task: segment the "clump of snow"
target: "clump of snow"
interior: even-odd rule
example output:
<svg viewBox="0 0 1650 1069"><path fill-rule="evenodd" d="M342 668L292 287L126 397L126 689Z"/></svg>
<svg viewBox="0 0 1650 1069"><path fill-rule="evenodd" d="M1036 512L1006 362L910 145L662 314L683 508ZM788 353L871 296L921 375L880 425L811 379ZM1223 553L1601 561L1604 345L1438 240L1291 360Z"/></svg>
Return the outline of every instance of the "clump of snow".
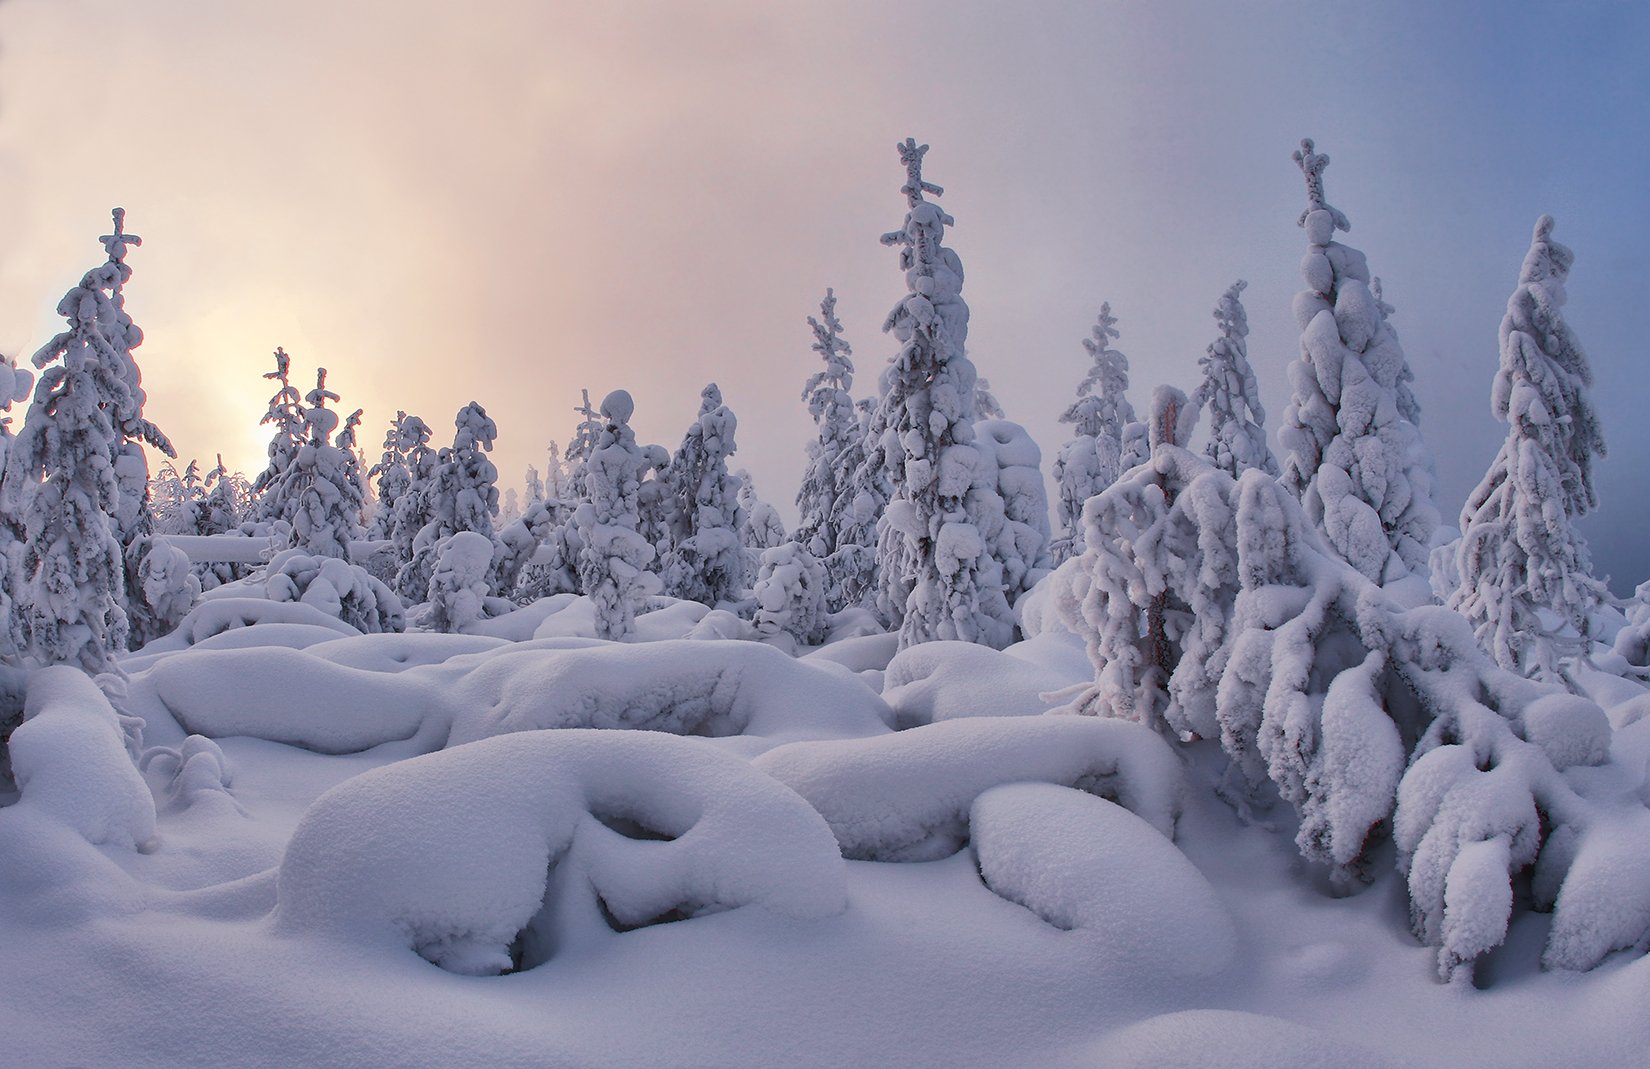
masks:
<svg viewBox="0 0 1650 1069"><path fill-rule="evenodd" d="M1232 965L1237 943L1234 923L1207 880L1161 831L1113 802L1058 785L1020 783L991 788L975 798L969 817L972 849L983 881L997 895L1026 907L1056 929L1089 933L1103 939L1107 958L1119 965L1190 978L1216 975Z"/></svg>
<svg viewBox="0 0 1650 1069"><path fill-rule="evenodd" d="M304 815L281 862L276 923L284 930L325 932L349 940L397 940L428 960L457 974L490 975L541 964L567 945L584 944L617 931L749 906L807 921L840 913L846 906L844 868L828 828L802 800L743 761L698 742L645 733L558 731L511 735L373 770L327 792Z"/></svg>
<svg viewBox="0 0 1650 1069"><path fill-rule="evenodd" d="M887 665L883 683L883 696L895 713L899 727L905 728L958 717L983 716L1027 716L1045 713L1063 704L1062 697L1049 693L1049 673L1008 654L992 650L983 650L970 642L927 642L899 652ZM1082 682L1082 676L1067 683Z"/></svg>
<svg viewBox="0 0 1650 1069"><path fill-rule="evenodd" d="M264 569L262 583L270 600L278 602L302 602L364 633L402 630L405 622L402 604L393 591L364 568L335 557L312 556L299 549L291 549L276 555Z"/></svg>
<svg viewBox="0 0 1650 1069"><path fill-rule="evenodd" d="M156 824L155 801L132 759L121 717L86 674L64 665L39 669L29 679L24 723L13 732L9 742L12 771L22 797L16 805L45 814L72 829L89 843L152 850Z"/></svg>
<svg viewBox="0 0 1650 1069"><path fill-rule="evenodd" d="M139 769L165 778L167 795L187 808L204 796L229 793L233 778L231 767L221 748L212 740L192 733L177 747L152 747L144 752L139 763Z"/></svg>
<svg viewBox="0 0 1650 1069"><path fill-rule="evenodd" d="M458 632L484 618L494 549L492 540L474 531L460 531L440 540L428 592L430 626L443 633Z"/></svg>
<svg viewBox="0 0 1650 1069"><path fill-rule="evenodd" d="M847 858L885 861L923 861L951 855L967 841L969 808L983 791L1002 784L1029 781L1077 787L1118 801L1165 835L1172 835L1182 787L1181 766L1169 746L1152 732L1124 722L1064 716L1010 719L958 719L876 738L794 743L756 758L757 767L792 787L818 809L832 827Z"/></svg>

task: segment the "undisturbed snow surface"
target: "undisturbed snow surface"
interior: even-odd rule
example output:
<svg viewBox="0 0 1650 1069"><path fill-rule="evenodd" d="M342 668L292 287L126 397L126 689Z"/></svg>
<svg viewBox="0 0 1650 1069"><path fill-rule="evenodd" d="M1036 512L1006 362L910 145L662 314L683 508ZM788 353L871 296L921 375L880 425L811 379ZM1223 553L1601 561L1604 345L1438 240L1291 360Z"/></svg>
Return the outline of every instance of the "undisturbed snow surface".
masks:
<svg viewBox="0 0 1650 1069"><path fill-rule="evenodd" d="M226 609L171 646L132 657L111 701L73 669L39 673L13 750L23 798L0 812L0 1061L20 1066L1060 1066L1635 1066L1650 1046L1650 960L1617 957L1589 975L1537 970L1547 917L1526 914L1480 971L1485 990L1434 981L1434 954L1407 934L1402 882L1390 872L1353 898L1332 899L1294 852L1292 826L1243 825L1214 794L1218 757L1205 743L1176 752L1138 725L1039 713L1082 675L1082 649L1051 635L1000 653L942 645L901 655L873 639L797 661L757 643L669 641L618 645L547 634L551 613L476 635L342 635L293 613L248 627ZM1617 746L1650 751L1650 739L1625 705L1616 715ZM145 772L137 773L119 709L144 717Z"/></svg>

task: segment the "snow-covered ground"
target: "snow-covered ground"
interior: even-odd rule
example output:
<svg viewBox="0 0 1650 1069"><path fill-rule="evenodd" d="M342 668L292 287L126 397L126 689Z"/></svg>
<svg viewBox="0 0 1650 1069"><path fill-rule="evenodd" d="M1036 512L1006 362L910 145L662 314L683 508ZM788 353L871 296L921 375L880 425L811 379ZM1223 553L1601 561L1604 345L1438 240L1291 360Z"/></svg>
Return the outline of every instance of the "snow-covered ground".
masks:
<svg viewBox="0 0 1650 1069"><path fill-rule="evenodd" d="M1056 693L1093 678L1079 639L1053 631L1000 652L958 643L925 644L895 659L886 636L847 639L797 660L758 642L682 641L703 616L671 607L638 620L651 642L609 643L576 636L594 623L578 599L564 598L485 624L496 635L356 634L295 603L249 627L230 599L204 602L184 627L96 687L71 667L32 676L28 722L12 738L21 798L0 810L0 1062L18 1066L1084 1066L1642 1066L1650 1045L1650 961L1627 953L1585 974L1538 968L1548 917L1526 911L1471 984L1437 981L1437 953L1409 935L1404 883L1385 852L1371 887L1342 899L1298 856L1287 806L1245 824L1214 792L1224 758L1211 742L1176 749L1138 724L1058 714ZM1626 684L1614 715L1618 752L1649 743Z"/></svg>

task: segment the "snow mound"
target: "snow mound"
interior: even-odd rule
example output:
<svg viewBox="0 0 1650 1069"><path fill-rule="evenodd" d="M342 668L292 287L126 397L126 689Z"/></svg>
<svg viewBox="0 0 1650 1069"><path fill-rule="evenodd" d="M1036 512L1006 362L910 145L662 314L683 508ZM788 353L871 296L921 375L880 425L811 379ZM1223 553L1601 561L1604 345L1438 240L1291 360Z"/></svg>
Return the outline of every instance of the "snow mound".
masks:
<svg viewBox="0 0 1650 1069"><path fill-rule="evenodd" d="M40 669L29 678L24 721L11 735L9 744L14 777L22 795L17 807L40 812L75 831L89 843L152 850L156 821L155 800L128 752L121 718L87 675L75 668L60 665Z"/></svg>
<svg viewBox="0 0 1650 1069"><path fill-rule="evenodd" d="M1148 729L1122 721L1055 716L1011 719L980 718L946 721L876 738L794 743L757 757L755 765L801 794L827 819L846 857L859 860L920 861L949 856L967 843L969 811L980 794L999 785L1030 781L1073 787L1116 800L1166 836L1171 835L1180 806L1181 765L1166 742Z"/></svg>
<svg viewBox="0 0 1650 1069"><path fill-rule="evenodd" d="M1047 672L1016 657L971 643L958 641L934 641L907 648L889 662L884 678L883 696L895 712L897 726L906 728L959 717L994 716L1029 716L1048 712L1062 703L1058 698L1044 699L1049 679Z"/></svg>
<svg viewBox="0 0 1650 1069"><path fill-rule="evenodd" d="M615 932L752 905L794 918L813 919L839 914L846 906L845 870L828 828L800 798L738 759L699 742L656 734L574 731L513 734L375 769L329 790L304 814L281 863L277 887L277 926L345 938L397 940L444 969L464 974L488 975L541 964L567 945L588 945Z"/></svg>
<svg viewBox="0 0 1650 1069"><path fill-rule="evenodd" d="M1105 958L1126 969L1164 970L1179 978L1215 976L1231 964L1236 948L1235 925L1206 879L1168 839L1141 818L1102 798L1055 785L1023 783L992 788L977 796L969 814L973 850L982 879L993 892L1028 909L1057 929L1090 933L1103 938Z"/></svg>
<svg viewBox="0 0 1650 1069"><path fill-rule="evenodd" d="M241 650L190 650L161 660L132 680L127 698L132 708L149 716L155 710L170 715L185 732L215 738L243 735L296 746L323 754L355 753L392 741L424 739L421 750L437 749L451 716L448 696L409 672L393 674L348 667L297 650L268 648Z"/></svg>
<svg viewBox="0 0 1650 1069"><path fill-rule="evenodd" d="M508 646L506 640L473 634L448 634L417 632L366 635L309 646L306 653L340 666L376 672L398 672L422 666L443 664L456 657L482 653Z"/></svg>
<svg viewBox="0 0 1650 1069"><path fill-rule="evenodd" d="M639 729L716 737L744 735L779 741L886 734L892 716L883 701L861 682L833 667L801 663L763 644L666 641L640 647L608 643L549 651L536 647L506 649L484 659L458 686L455 703L458 710L449 746L510 732L549 728L588 727Z"/></svg>
<svg viewBox="0 0 1650 1069"><path fill-rule="evenodd" d="M251 597L219 597L204 600L188 613L174 632L145 646L141 653L152 654L185 650L232 630L262 624L281 624L304 625L330 630L337 635L353 636L361 633L358 629L308 604L300 602L280 602Z"/></svg>
<svg viewBox="0 0 1650 1069"><path fill-rule="evenodd" d="M1105 1066L1109 1069L1202 1069L1215 1065L1225 1069L1319 1069L1329 1065L1342 1069L1377 1069L1391 1063L1357 1047L1347 1045L1319 1032L1283 1019L1255 1013L1205 1009L1162 1014L1115 1031L1077 1056L1057 1063L1062 1067Z"/></svg>

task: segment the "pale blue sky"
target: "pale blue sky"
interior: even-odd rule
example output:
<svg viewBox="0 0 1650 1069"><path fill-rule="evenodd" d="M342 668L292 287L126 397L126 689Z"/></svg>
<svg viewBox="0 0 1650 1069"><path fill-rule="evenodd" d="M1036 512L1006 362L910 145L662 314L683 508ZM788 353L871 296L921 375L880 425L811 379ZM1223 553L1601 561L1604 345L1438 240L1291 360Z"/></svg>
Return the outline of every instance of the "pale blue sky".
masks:
<svg viewBox="0 0 1650 1069"><path fill-rule="evenodd" d="M1250 350L1275 429L1287 400L1286 366L1298 351L1289 302L1299 286L1301 181L1289 155L1304 135L1333 157L1326 186L1385 285L1424 403L1422 430L1438 457L1440 509L1452 519L1503 435L1487 412L1498 325L1537 215L1551 213L1577 258L1568 313L1593 362L1610 457L1599 466L1602 509L1586 528L1618 588L1650 576L1649 426L1640 323L1650 288L1650 14L1642 3L590 4L505 3L205 4L181 0L5 0L0 5L0 351L27 355L55 329L52 306L97 256L110 205L121 203L147 244L133 253L129 307L149 336L141 353L154 417L189 454L260 467L267 353L284 344L302 369L324 362L346 405L366 406L370 447L397 407L421 413L445 437L461 404L480 399L503 430L496 458L508 485L571 427L579 388L632 390L641 437L675 446L705 381L717 380L740 419L740 457L788 517L810 427L797 394L814 365L805 318L833 285L867 393L893 345L876 328L902 288L893 253L876 242L903 217L894 142L910 134L930 143L929 176L944 186L973 315L972 352L1012 417L1028 425L1050 461L1067 430L1054 422L1084 369L1083 339L1104 299L1118 316L1140 406L1160 380L1190 388L1218 296L1235 277L1249 278Z"/></svg>

